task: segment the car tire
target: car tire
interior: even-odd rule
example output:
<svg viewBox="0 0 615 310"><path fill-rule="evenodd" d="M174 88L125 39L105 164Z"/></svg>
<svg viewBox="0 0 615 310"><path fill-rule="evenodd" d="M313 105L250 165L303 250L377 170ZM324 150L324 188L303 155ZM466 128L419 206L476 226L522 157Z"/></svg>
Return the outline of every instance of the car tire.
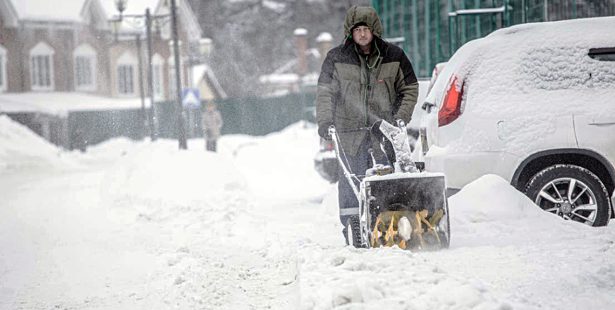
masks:
<svg viewBox="0 0 615 310"><path fill-rule="evenodd" d="M525 187L524 193L542 209L555 214L565 219L572 220L592 226L605 226L609 221L611 214L611 205L608 193L602 181L592 172L582 167L570 164L560 164L547 167L532 177Z"/></svg>

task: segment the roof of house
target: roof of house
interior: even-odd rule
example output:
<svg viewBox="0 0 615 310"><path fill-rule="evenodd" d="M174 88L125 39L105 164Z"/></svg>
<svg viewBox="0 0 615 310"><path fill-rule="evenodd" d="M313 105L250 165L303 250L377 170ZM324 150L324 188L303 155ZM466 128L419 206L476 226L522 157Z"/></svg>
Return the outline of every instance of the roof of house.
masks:
<svg viewBox="0 0 615 310"><path fill-rule="evenodd" d="M60 1L42 0L0 0L0 15L6 24L13 27L17 27L20 21L76 23L88 23L91 17L90 9L93 9L98 18L105 21L116 19L119 15L114 0L64 0ZM178 8L178 20L186 30L188 37L198 41L202 36L202 30L196 17L187 0L177 0ZM148 7L153 15L161 15L168 14L170 10L166 0L129 0L123 15L144 15ZM126 20L122 25L122 30L127 32L144 31L144 24ZM109 24L105 22L105 28L109 28Z"/></svg>
<svg viewBox="0 0 615 310"><path fill-rule="evenodd" d="M141 103L140 98L114 98L98 96L80 93L64 92L29 92L25 93L12 93L0 94L0 113L16 113L35 112L44 113L52 115L65 116L71 111L87 111L113 109L136 109L141 107ZM145 99L145 105L149 107L149 100Z"/></svg>
<svg viewBox="0 0 615 310"><path fill-rule="evenodd" d="M15 27L19 26L20 22L42 22L65 23L90 23L92 18L95 18L98 28L108 29L108 25L106 22L106 15L101 4L100 0L65 0L59 1L37 0L0 0L0 14L6 26L11 27Z"/></svg>
<svg viewBox="0 0 615 310"><path fill-rule="evenodd" d="M8 0L20 20L33 20L56 21L68 21L79 22L83 20L82 13L85 3L91 0L67 0L59 1L37 0Z"/></svg>
<svg viewBox="0 0 615 310"><path fill-rule="evenodd" d="M145 11L149 8L152 15L167 15L170 11L170 2L163 0L129 0L123 14L124 15L145 15ZM202 37L202 31L197 18L188 1L186 0L177 0L176 3L178 7L178 21L183 24L184 28L187 32L188 37L192 39L197 40ZM120 16L115 5L115 1L107 0L99 0L102 4L109 20L117 19ZM122 31L128 32L143 31L143 24L136 24L126 19L122 25Z"/></svg>
<svg viewBox="0 0 615 310"><path fill-rule="evenodd" d="M196 87L200 81L200 80L204 79L208 80L210 85L217 94L217 97L223 99L228 97L226 93L220 84L211 68L207 64L202 64L193 67L192 74L193 87Z"/></svg>
<svg viewBox="0 0 615 310"><path fill-rule="evenodd" d="M284 87L290 84L295 84L301 82L301 84L305 86L312 85L316 85L320 68L320 52L314 48L306 49L306 54L308 62L308 73L301 77L296 72L296 67L298 63L297 58L293 58L278 68L270 74L263 75L259 76L259 80L260 84L277 85Z"/></svg>

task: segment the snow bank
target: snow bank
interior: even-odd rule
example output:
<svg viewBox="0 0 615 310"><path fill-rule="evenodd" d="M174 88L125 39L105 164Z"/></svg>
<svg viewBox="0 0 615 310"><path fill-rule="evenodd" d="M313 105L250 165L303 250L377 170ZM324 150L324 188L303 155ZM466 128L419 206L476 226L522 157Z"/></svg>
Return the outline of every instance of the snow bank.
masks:
<svg viewBox="0 0 615 310"><path fill-rule="evenodd" d="M573 309L580 305L591 305L595 308L603 308L612 303L609 296L615 268L615 247L612 240L615 232L612 228L592 228L582 224L564 220L543 211L499 176L486 175L469 184L449 199L452 241L451 249L434 252L413 253L396 248L356 249L348 247L324 246L312 243L303 244L300 248L298 266L301 309L548 309L564 308ZM336 205L336 201L328 199L322 203ZM562 288L575 294L561 295Z"/></svg>
<svg viewBox="0 0 615 310"><path fill-rule="evenodd" d="M245 181L240 173L231 161L217 154L200 150L178 150L163 144L148 144L142 148L127 154L127 158L121 161L107 176L107 194L118 199L124 197L129 197L133 199L156 200L168 200L177 203L183 203L195 201L205 201L218 194L246 188ZM117 141L118 145L121 145L121 141Z"/></svg>
<svg viewBox="0 0 615 310"><path fill-rule="evenodd" d="M449 198L451 217L457 224L464 224L505 221L514 221L527 218L536 218L540 220L552 220L557 221L558 219L542 211L527 197L514 188L500 176L490 174L482 177L467 185L458 193Z"/></svg>
<svg viewBox="0 0 615 310"><path fill-rule="evenodd" d="M367 250L347 248L324 249L313 246L302 248L300 266L300 299L301 309L506 309L511 307L509 303L497 298L481 283L456 276L440 268L423 257L397 248L383 248Z"/></svg>
<svg viewBox="0 0 615 310"><path fill-rule="evenodd" d="M49 143L26 127L10 119L8 116L0 115L0 171L5 170L17 170L26 168L41 167L66 167L70 162L68 159L62 156L63 152L54 145Z"/></svg>
<svg viewBox="0 0 615 310"><path fill-rule="evenodd" d="M263 137L255 137L249 138L244 136L228 137L223 137L220 144L234 144L231 149L235 157L235 163L245 176L253 194L262 197L275 197L279 199L301 200L308 199L320 199L324 190L328 187L328 183L318 175L314 168L313 159L319 148L319 138L314 124L303 122L298 122L279 132L273 133Z"/></svg>
<svg viewBox="0 0 615 310"><path fill-rule="evenodd" d="M486 176L469 185L450 200L453 245L449 250L427 253L413 253L395 248L362 250L344 247L337 215L336 187L319 178L310 161L318 145L314 125L300 123L266 137L224 136L220 141L220 154L205 152L202 140L189 140L189 151L177 151L177 141L160 139L155 143L115 139L92 147L77 159L87 159L90 164L71 171L44 171L43 177L26 170L1 178L3 194L0 204L0 275L0 308L178 309L334 309L612 309L615 278L615 226L597 229L566 221L532 208L532 203L497 176ZM43 158L58 151L44 144L33 148L32 133L0 116L0 150L22 143L32 147L23 149ZM10 153L9 162L22 160L21 153ZM264 197L256 199L249 191L261 189Z"/></svg>
<svg viewBox="0 0 615 310"><path fill-rule="evenodd" d="M543 211L526 196L517 190L502 178L496 175L485 175L464 187L460 192L450 197L449 202L451 225L451 247L455 248L465 246L492 245L532 244L549 243L565 234L586 234L588 238L592 234L596 233L596 229L574 221L565 221L556 215ZM541 234L535 234L537 229L541 230Z"/></svg>

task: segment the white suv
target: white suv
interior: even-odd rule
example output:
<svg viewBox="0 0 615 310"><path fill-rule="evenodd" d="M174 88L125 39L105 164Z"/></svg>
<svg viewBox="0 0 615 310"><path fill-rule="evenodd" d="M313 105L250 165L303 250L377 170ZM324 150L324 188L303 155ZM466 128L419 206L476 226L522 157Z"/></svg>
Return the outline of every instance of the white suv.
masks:
<svg viewBox="0 0 615 310"><path fill-rule="evenodd" d="M461 47L444 67L422 107L430 111L422 118L421 125L426 128L425 164L428 171L442 171L447 175L447 187L453 192L485 174L498 174L530 197L539 206L564 218L596 226L606 225L610 219L615 181L615 35L615 17L605 17L533 24L525 24L499 30L484 38L472 41Z"/></svg>

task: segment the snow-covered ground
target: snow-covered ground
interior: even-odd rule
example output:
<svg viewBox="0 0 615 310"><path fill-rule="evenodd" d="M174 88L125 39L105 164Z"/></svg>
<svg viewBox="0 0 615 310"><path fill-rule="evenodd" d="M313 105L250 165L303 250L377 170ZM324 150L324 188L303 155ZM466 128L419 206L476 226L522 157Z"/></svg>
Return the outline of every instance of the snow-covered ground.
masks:
<svg viewBox="0 0 615 310"><path fill-rule="evenodd" d="M205 152L202 140L190 140L188 151L178 151L176 141L136 142L120 138L89 148L86 153L61 151L7 118L0 115L0 309L454 309L615 309L615 227L591 228L544 213L497 176L489 175L476 180L450 199L452 242L450 249L437 252L413 253L394 248L356 249L344 246L337 215L337 188L320 179L311 165L319 144L315 129L310 123L297 123L282 131L264 137L224 136L219 143L219 154Z"/></svg>

